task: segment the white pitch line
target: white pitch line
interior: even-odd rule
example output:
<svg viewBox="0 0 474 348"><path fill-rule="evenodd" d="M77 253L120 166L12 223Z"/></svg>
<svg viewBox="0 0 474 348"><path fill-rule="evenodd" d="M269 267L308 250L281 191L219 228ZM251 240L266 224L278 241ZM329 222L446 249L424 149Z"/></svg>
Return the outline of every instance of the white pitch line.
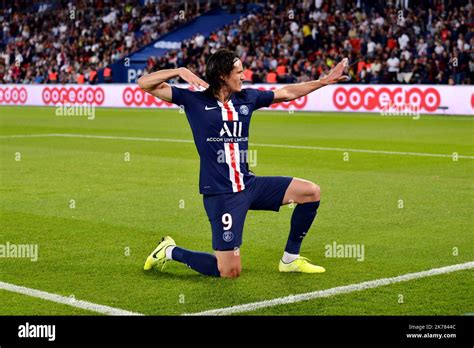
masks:
<svg viewBox="0 0 474 348"><path fill-rule="evenodd" d="M137 137L115 136L96 135L76 134L68 134L54 133L52 134L40 134L18 135L10 135L0 136L0 139L19 138L30 138L53 137L81 138L99 139L122 140L142 141L161 142L168 142L191 143L195 143L191 140L181 139L157 138Z"/></svg>
<svg viewBox="0 0 474 348"><path fill-rule="evenodd" d="M327 151L355 152L362 153L385 154L390 155L408 155L413 156L436 157L445 157L452 158L454 155L444 154L421 153L415 152L403 152L395 151L375 150L363 149L341 148L324 147L310 146L290 145L270 144L254 144L251 143L249 144L255 146L272 147L280 148L297 149L318 150ZM458 158L474 159L474 156L458 155Z"/></svg>
<svg viewBox="0 0 474 348"><path fill-rule="evenodd" d="M46 300L79 308L104 314L116 316L142 316L143 314L128 311L121 309L79 300L67 297L34 289L3 282L0 281L0 290L4 290Z"/></svg>
<svg viewBox="0 0 474 348"><path fill-rule="evenodd" d="M4 135L0 136L0 138L4 139L17 138L29 138L46 137L50 137L55 135L53 134L27 134L21 135L21 134L19 135Z"/></svg>
<svg viewBox="0 0 474 348"><path fill-rule="evenodd" d="M362 153L382 154L391 155L405 155L412 156L437 157L452 158L453 154L436 154L430 153L408 152L377 150L361 149L343 148L308 146L298 145L274 144L267 144L249 143L249 145L254 146L292 149L318 150L323 151L355 152ZM55 133L53 134L40 134L18 135L10 135L0 136L0 139L17 138L53 137L87 138L96 139L126 140L139 141L164 142L191 143L195 141L182 139L158 138L139 137L117 136L94 135L78 134L67 134ZM457 158L474 159L474 156L462 155L458 155Z"/></svg>
<svg viewBox="0 0 474 348"><path fill-rule="evenodd" d="M240 305L233 306L193 313L188 313L182 314L187 316L192 315L196 316L227 315L257 310L258 309L293 303L343 294L370 289L392 284L443 274L474 268L474 261L453 265L420 272L412 273L390 278L385 278L344 286L337 287L328 289L283 297Z"/></svg>

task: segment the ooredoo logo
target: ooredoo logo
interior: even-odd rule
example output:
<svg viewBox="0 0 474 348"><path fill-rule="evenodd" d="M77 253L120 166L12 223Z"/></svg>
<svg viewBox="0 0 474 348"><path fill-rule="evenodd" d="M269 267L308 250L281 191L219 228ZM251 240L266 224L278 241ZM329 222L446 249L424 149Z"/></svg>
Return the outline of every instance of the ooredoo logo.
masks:
<svg viewBox="0 0 474 348"><path fill-rule="evenodd" d="M143 106L141 105L150 106L154 105L157 106L164 106L162 105L170 106L173 104L157 98L147 93L139 87L128 87L124 89L122 97L125 105L130 106L134 105L137 106Z"/></svg>
<svg viewBox="0 0 474 348"><path fill-rule="evenodd" d="M18 88L16 87L6 87L4 88L0 88L0 103L11 104L25 104L27 100L28 96L27 90L23 87Z"/></svg>
<svg viewBox="0 0 474 348"><path fill-rule="evenodd" d="M104 101L105 97L105 93L102 87L55 87L51 88L47 87L43 89L42 95L42 99L45 104L54 104L62 103L81 104L102 105Z"/></svg>
<svg viewBox="0 0 474 348"><path fill-rule="evenodd" d="M340 110L348 109L357 110L363 109L368 110L372 110L376 108L383 109L390 107L405 107L423 109L429 112L436 111L441 102L441 97L438 91L434 88L426 88L424 91L417 87L405 88L405 89L398 87L392 90L386 87L376 89L372 87L363 88L355 87L347 89L343 87L339 87L334 91L333 98L333 102L336 108Z"/></svg>

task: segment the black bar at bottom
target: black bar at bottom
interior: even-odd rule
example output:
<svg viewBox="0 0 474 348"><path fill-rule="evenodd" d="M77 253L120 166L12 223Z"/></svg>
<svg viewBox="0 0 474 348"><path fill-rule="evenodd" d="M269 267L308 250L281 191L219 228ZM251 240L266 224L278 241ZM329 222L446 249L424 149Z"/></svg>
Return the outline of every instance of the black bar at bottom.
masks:
<svg viewBox="0 0 474 348"><path fill-rule="evenodd" d="M240 344L244 343L261 344L284 344L293 346L297 343L324 344L379 344L420 346L447 345L451 347L462 346L472 346L474 339L474 316L449 316L443 317L413 316L315 317L300 316L292 317L280 316L276 317L264 316L204 317L106 317L70 316L66 317L50 316L12 317L0 316L0 348L6 348L18 345L31 345L36 346L66 344L98 344L102 345L139 344L222 344ZM54 341L52 335L52 327L43 325L54 325ZM47 337L19 337L40 335Z"/></svg>

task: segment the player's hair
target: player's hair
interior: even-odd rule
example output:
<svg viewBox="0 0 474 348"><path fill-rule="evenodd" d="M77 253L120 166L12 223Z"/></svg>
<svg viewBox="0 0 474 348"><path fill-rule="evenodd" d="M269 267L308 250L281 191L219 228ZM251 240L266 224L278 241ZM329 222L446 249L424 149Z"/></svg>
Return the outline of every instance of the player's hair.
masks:
<svg viewBox="0 0 474 348"><path fill-rule="evenodd" d="M228 76L232 71L234 67L234 63L239 59L239 57L236 52L226 49L218 49L215 53L211 55L207 62L206 67L206 79L209 84L208 92L214 95L219 91L224 84L224 80L220 76Z"/></svg>

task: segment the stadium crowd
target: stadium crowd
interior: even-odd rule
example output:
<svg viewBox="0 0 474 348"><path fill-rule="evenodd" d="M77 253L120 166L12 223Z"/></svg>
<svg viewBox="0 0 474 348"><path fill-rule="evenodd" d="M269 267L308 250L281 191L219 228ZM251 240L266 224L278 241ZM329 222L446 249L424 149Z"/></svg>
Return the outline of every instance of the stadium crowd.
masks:
<svg viewBox="0 0 474 348"><path fill-rule="evenodd" d="M237 51L246 67L246 78L254 83L292 83L316 79L327 72L335 63L347 55L352 65L350 71L352 82L376 84L404 83L437 84L474 84L474 10L471 2L434 0L418 1L418 6L410 7L410 1L305 1L296 5L281 5L267 4L262 12L249 15L206 38L198 35L184 43L180 50L169 52L167 56L149 59L147 71L180 66L188 66L201 76L205 76L205 59L219 47L226 47Z"/></svg>
<svg viewBox="0 0 474 348"><path fill-rule="evenodd" d="M260 12L254 12L206 37L200 34L184 42L180 50L172 50L162 57L150 57L146 68L148 72L159 69L186 66L205 78L205 64L207 57L220 47L236 50L244 63L246 79L254 83L290 83L316 79L327 72L335 63L347 55L352 63L350 70L352 82L369 83L474 84L474 8L471 0L421 0L412 5L410 0L311 0L295 3L283 1L278 4L266 2ZM4 83L56 83L94 81L98 69L105 68L104 76L110 72L109 65L183 23L172 5L153 3L141 7L128 1L105 0L101 1L80 0L64 4L63 8L35 13L10 8L1 12L2 29L0 33L0 80ZM186 22L203 12L205 8L198 9L190 3L186 12ZM72 12L75 16L74 20L69 19Z"/></svg>
<svg viewBox="0 0 474 348"><path fill-rule="evenodd" d="M162 35L195 18L199 14L207 10L206 6L199 8L194 4L188 4L184 7L177 7L172 3L153 2L149 1L143 6L139 6L138 1L104 0L82 0L51 2L38 7L36 12L31 1L12 1L10 6L0 7L0 83L96 83L98 70L107 68L110 64L152 42Z"/></svg>

